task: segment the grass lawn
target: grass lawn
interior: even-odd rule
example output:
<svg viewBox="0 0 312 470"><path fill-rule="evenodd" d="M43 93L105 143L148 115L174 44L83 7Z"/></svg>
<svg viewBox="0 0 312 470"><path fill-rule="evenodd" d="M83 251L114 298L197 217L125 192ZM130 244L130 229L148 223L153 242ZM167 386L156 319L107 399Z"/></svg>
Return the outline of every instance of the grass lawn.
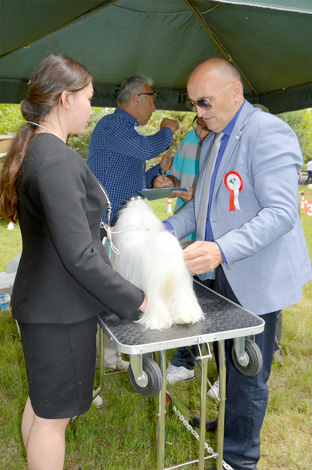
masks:
<svg viewBox="0 0 312 470"><path fill-rule="evenodd" d="M312 282L304 287L304 298L296 305L283 311L282 357L284 363L274 362L269 383L270 395L268 409L262 430L262 454L258 470L306 470L311 468L312 447L311 443L312 389ZM66 432L67 446L65 469L70 470L131 470L156 470L158 398L143 398L134 391L126 373L105 376L104 390L101 395L105 405L98 410L92 405L91 409L78 420L75 435L69 427ZM1 317L0 326L0 469L27 470L20 428L23 409L27 395L27 382L21 345L15 322L11 318ZM197 458L198 443L175 416L170 416L169 409L166 419L165 468ZM199 370L194 380L168 387L175 400L175 404L187 420L194 416L199 416L200 386ZM21 251L21 240L18 225L12 231L6 230L7 224L1 219L0 224L1 252L0 257L0 270L4 271L8 262ZM312 258L312 217L304 216L301 208L301 218L310 252ZM161 220L167 217L167 200L150 203ZM217 407L215 402L208 399L208 414L210 418L217 417ZM215 365L212 360L209 365L208 376L212 382L217 374ZM207 441L215 450L216 442L214 433L207 433ZM215 460L206 463L207 469L214 466ZM195 469L195 464L184 468ZM168 360L174 352L168 351Z"/></svg>

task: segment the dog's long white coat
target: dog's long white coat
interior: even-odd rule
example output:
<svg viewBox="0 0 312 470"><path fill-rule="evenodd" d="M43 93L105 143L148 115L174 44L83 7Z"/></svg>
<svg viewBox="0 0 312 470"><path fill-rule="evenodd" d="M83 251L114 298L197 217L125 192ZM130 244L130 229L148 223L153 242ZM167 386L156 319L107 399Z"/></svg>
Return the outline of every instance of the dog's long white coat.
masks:
<svg viewBox="0 0 312 470"><path fill-rule="evenodd" d="M125 208L120 211L113 235L113 242L120 252L119 256L115 254L112 259L113 266L120 274L145 292L147 296L147 307L139 322L147 328L156 329L168 328L173 324L194 323L204 316L194 293L192 283L192 275L184 264L182 250L178 241L174 236L166 231L162 223L143 199L136 199L128 202Z"/></svg>

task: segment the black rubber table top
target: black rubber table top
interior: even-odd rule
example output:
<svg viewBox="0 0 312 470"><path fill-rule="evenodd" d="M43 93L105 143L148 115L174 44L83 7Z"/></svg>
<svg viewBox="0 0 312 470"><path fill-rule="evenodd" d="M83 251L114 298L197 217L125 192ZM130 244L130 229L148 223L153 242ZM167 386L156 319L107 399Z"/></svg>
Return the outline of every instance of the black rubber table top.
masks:
<svg viewBox="0 0 312 470"><path fill-rule="evenodd" d="M263 331L264 327L264 322L260 317L255 315L236 304L221 296L210 289L194 281L194 289L199 303L205 315L203 320L191 325L176 325L164 330L156 330L146 329L138 323L128 320L122 320L115 314L109 311L105 312L98 316L100 326L115 344L120 352L131 354L141 354L154 351L166 350L178 347L246 336L257 334Z"/></svg>

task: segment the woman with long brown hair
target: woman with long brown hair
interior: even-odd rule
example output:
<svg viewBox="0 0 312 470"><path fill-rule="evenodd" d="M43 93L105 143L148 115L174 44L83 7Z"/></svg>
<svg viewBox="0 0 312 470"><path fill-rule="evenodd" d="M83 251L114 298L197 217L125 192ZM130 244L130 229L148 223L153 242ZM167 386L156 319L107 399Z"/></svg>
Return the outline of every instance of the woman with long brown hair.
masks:
<svg viewBox="0 0 312 470"><path fill-rule="evenodd" d="M92 77L84 66L63 55L49 55L35 70L28 98L21 103L22 113L27 122L18 134L5 159L0 182L0 212L3 217L14 222L19 219L22 236L23 248L12 296L12 315L18 322L20 327L29 387L29 393L22 419L22 433L30 470L63 470L65 451L65 429L71 417L84 413L91 407L95 366L97 314L109 309L121 317L131 318L145 309L146 299L143 293L113 270L100 239L100 221L109 204L108 195L90 171L81 156L66 146L68 134L83 133L92 114L91 99L93 94Z"/></svg>

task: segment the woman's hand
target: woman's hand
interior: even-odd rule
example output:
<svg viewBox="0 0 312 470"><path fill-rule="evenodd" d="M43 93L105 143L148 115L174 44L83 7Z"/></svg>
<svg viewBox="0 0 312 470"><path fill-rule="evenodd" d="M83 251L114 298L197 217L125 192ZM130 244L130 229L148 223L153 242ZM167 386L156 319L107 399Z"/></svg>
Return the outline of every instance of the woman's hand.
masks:
<svg viewBox="0 0 312 470"><path fill-rule="evenodd" d="M154 179L153 186L155 188L174 187L174 183L173 183L172 179L166 176L159 175Z"/></svg>
<svg viewBox="0 0 312 470"><path fill-rule="evenodd" d="M144 300L140 307L139 308L140 311L144 313L146 309L147 303L147 298L148 297L144 296Z"/></svg>

